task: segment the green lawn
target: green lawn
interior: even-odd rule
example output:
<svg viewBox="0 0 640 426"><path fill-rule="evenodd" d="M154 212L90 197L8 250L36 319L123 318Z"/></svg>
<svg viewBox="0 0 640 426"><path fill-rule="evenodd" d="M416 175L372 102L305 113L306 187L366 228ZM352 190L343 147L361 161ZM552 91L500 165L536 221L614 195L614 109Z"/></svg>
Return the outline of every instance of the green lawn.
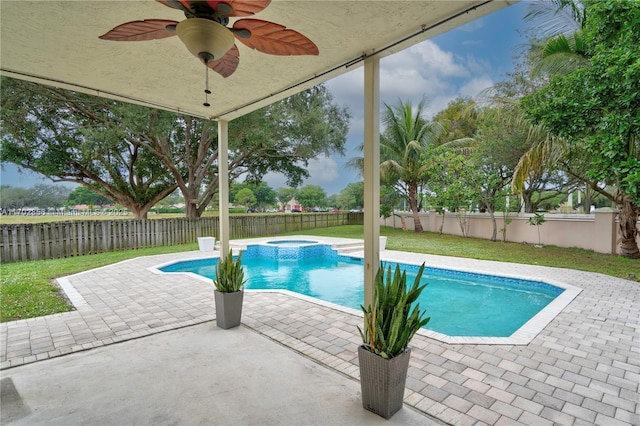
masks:
<svg viewBox="0 0 640 426"><path fill-rule="evenodd" d="M640 260L634 260L577 249L570 249L551 246L537 248L532 245L498 242L431 233L418 234L384 227L380 234L388 236L387 248L393 250L520 263L567 268L602 273L640 282ZM58 288L51 282L55 278L106 265L134 257L183 251L197 250L197 243L175 246L117 252L62 259L12 263L0 265L0 321L4 322L69 311L71 307L60 294ZM363 238L363 226L342 226L292 233L288 235L303 234L308 235L353 238Z"/></svg>

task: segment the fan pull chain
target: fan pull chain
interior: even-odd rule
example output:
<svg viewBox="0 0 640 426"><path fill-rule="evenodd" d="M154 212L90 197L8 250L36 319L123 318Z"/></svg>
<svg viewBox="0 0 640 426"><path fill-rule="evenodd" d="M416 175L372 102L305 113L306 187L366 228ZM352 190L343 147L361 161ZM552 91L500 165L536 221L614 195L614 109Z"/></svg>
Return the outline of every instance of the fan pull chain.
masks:
<svg viewBox="0 0 640 426"><path fill-rule="evenodd" d="M210 107L210 105L208 101L208 95L212 94L211 93L209 89L209 80L208 76L209 72L209 68L205 65L205 91L204 89L205 97L205 101L202 106L209 107Z"/></svg>

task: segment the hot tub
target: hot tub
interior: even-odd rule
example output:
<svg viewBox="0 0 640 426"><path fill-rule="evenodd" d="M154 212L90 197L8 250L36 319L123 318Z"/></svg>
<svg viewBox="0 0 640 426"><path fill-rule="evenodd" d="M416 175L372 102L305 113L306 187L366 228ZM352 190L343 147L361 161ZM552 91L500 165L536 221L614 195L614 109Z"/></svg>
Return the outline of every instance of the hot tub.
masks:
<svg viewBox="0 0 640 426"><path fill-rule="evenodd" d="M249 245L243 253L243 259L247 259L253 257L259 257L264 259L281 260L295 260L314 257L333 256L337 256L337 252L328 245L312 240L286 240L272 240L261 244Z"/></svg>

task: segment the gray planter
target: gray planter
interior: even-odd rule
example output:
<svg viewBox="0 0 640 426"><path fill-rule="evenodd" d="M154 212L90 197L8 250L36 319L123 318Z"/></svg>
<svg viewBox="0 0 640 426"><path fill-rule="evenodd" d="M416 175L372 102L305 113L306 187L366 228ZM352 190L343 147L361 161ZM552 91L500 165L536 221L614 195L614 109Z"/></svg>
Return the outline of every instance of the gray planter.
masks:
<svg viewBox="0 0 640 426"><path fill-rule="evenodd" d="M385 359L368 350L363 346L359 346L358 351L362 399L363 407L387 419L391 418L403 405L403 400L410 355L410 347L402 354L390 359Z"/></svg>
<svg viewBox="0 0 640 426"><path fill-rule="evenodd" d="M225 293L214 290L215 299L216 317L217 326L223 329L229 329L240 325L241 319L243 299L243 291L239 291L231 293Z"/></svg>

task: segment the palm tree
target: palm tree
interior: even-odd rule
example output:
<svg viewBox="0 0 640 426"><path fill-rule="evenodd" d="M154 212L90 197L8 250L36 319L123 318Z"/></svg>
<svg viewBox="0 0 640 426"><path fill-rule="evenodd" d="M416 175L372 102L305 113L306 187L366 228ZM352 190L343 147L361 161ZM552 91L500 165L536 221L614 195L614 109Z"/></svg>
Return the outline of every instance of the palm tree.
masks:
<svg viewBox="0 0 640 426"><path fill-rule="evenodd" d="M436 144L442 128L439 123L429 121L423 116L426 103L424 98L414 109L409 102L405 103L401 101L394 107L385 104L385 112L382 120L385 128L380 141L381 169L381 179L398 190L407 201L413 214L415 232L424 232L418 213L420 209L418 201L419 190L423 182L425 167L420 157L429 146Z"/></svg>
<svg viewBox="0 0 640 426"><path fill-rule="evenodd" d="M380 147L381 155L381 180L383 184L390 188L407 202L413 214L415 232L424 232L418 214L422 207L418 201L419 195L427 183L425 171L429 165L424 156L429 154L429 147L445 147L454 149L457 153L468 155L473 151L474 139L469 137L464 137L451 141L452 131L451 119L443 116L437 117L432 122L423 117L427 101L423 99L414 110L412 104L400 102L394 107L385 104L385 112L383 118L385 129L381 137ZM467 119L475 112L475 102L462 100L458 102L463 108L458 113ZM357 170L363 175L364 157L355 157L347 162L347 166ZM359 145L360 152L364 150L364 144ZM394 199L388 193L386 198Z"/></svg>
<svg viewBox="0 0 640 426"><path fill-rule="evenodd" d="M525 20L533 22L545 38L541 43L534 41L531 46L532 58L534 66L532 70L534 76L543 75L551 76L556 75L565 75L575 70L589 65L589 61L586 42L583 37L582 30L586 17L584 3L577 0L548 0L529 3L529 12L525 16Z"/></svg>

